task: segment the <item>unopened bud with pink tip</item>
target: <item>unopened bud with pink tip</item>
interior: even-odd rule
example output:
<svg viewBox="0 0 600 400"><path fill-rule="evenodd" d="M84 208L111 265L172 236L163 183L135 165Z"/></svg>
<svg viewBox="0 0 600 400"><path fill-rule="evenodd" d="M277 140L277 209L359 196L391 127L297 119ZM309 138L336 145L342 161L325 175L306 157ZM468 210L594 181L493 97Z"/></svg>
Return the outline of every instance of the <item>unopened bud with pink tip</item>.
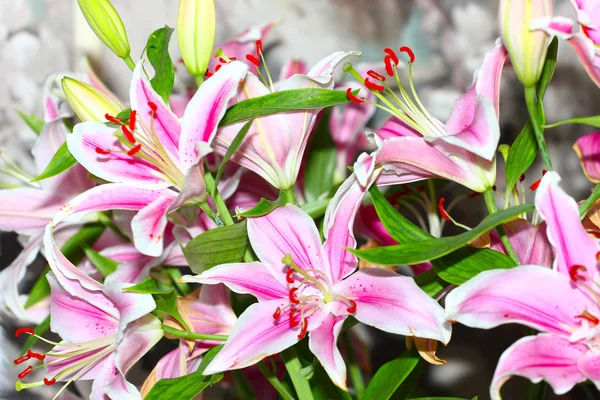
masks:
<svg viewBox="0 0 600 400"><path fill-rule="evenodd" d="M553 12L551 0L500 0L499 21L502 40L509 53L515 71L520 81L527 87L533 86L539 79L544 64L549 43L549 37L545 32L532 30L532 23L537 20L551 18Z"/></svg>

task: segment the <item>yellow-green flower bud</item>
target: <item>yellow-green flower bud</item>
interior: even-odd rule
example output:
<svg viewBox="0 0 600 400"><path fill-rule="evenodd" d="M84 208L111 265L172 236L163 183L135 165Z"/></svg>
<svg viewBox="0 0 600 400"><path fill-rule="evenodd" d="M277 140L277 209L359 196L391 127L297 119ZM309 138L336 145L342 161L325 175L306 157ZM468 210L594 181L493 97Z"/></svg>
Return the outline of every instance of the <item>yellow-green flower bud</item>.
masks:
<svg viewBox="0 0 600 400"><path fill-rule="evenodd" d="M83 122L92 121L107 122L105 115L116 116L119 112L123 110L123 106L112 99L101 91L92 86L72 78L66 77L61 81L64 94L67 100L76 114Z"/></svg>
<svg viewBox="0 0 600 400"><path fill-rule="evenodd" d="M112 5L109 0L77 0L80 8L86 20L93 31L103 43L113 51L119 58L125 58L129 56L130 52L130 46L125 28L119 15Z"/></svg>
<svg viewBox="0 0 600 400"><path fill-rule="evenodd" d="M187 69L191 75L197 78L202 78L206 71L211 57L214 43L216 29L214 0L181 0L179 8L177 32L178 30L178 40L181 54Z"/></svg>

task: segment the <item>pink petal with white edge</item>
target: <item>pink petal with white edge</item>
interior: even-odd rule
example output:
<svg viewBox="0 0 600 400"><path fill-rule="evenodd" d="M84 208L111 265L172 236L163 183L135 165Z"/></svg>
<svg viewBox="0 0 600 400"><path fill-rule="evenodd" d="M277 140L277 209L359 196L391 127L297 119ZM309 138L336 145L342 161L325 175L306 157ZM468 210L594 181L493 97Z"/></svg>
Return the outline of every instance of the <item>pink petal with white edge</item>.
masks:
<svg viewBox="0 0 600 400"><path fill-rule="evenodd" d="M180 346L168 353L160 359L156 365L156 380L174 378L182 376L187 374L187 365L185 357L185 349Z"/></svg>
<svg viewBox="0 0 600 400"><path fill-rule="evenodd" d="M41 230L51 221L54 215L66 201L52 193L34 188L18 188L16 189L8 189L0 191L0 230L9 231L25 232L33 230Z"/></svg>
<svg viewBox="0 0 600 400"><path fill-rule="evenodd" d="M600 132L594 132L596 133L589 134L579 138L573 147L579 158L584 173L589 180L594 183L600 182Z"/></svg>
<svg viewBox="0 0 600 400"><path fill-rule="evenodd" d="M290 59L283 65L280 72L280 76L279 80L282 81L286 80L296 74L305 75L308 73L308 68L307 64L303 61L298 59Z"/></svg>
<svg viewBox="0 0 600 400"><path fill-rule="evenodd" d="M115 366L115 352L113 351L101 362L101 366L100 372L95 375L91 390L89 397L89 400L106 400L107 397L105 389L106 384L117 376L118 372ZM116 387L113 392L119 396L115 397L121 399L121 396L128 400L132 400L128 395L127 391ZM121 385L125 387L125 384ZM139 400L139 398L135 399Z"/></svg>
<svg viewBox="0 0 600 400"><path fill-rule="evenodd" d="M584 355L587 350L586 346L576 343L571 343L565 338L548 334L540 334L536 336L528 336L519 340L509 347L502 355L498 363L490 388L490 395L493 400L499 400L501 386L512 376L522 376L537 384L543 380L549 383L557 395L563 394L572 389L574 385L586 379L578 367L578 360Z"/></svg>
<svg viewBox="0 0 600 400"><path fill-rule="evenodd" d="M97 400L104 400L107 395L110 399L129 400L141 400L141 395L136 386L127 381L124 376L118 374L111 379L110 379L105 382L103 389L106 396L104 395ZM96 400L91 398L90 398L90 400Z"/></svg>
<svg viewBox="0 0 600 400"><path fill-rule="evenodd" d="M337 346L337 341L345 320L346 316L335 316L330 314L320 326L309 333L309 349L317 358L327 373L334 384L347 392L346 375L346 365Z"/></svg>
<svg viewBox="0 0 600 400"><path fill-rule="evenodd" d="M123 136L121 130L116 127L97 122L84 122L76 125L72 133L67 138L67 146L73 157L91 173L109 182L126 183L131 183L150 188L165 188L171 185L161 171L155 166L135 155L131 156L127 154L130 148L125 146L115 135ZM98 151L109 152L106 154L99 154Z"/></svg>
<svg viewBox="0 0 600 400"><path fill-rule="evenodd" d="M592 312L597 309L594 302L572 284L569 277L547 268L538 266L521 266L507 270L493 270L483 272L452 291L446 298L446 315L448 319L459 322L470 327L488 329L507 323L519 323L544 332L568 335L580 326L581 319L577 318L586 308Z"/></svg>
<svg viewBox="0 0 600 400"><path fill-rule="evenodd" d="M600 248L592 238L586 232L579 217L579 212L577 204L559 185L561 178L556 172L551 171L545 174L536 192L535 201L536 208L540 215L546 222L547 227L546 231L548 238L554 249L554 269L568 277L570 268L575 265L580 265L587 268L587 274L594 276L598 273L597 266L597 255Z"/></svg>
<svg viewBox="0 0 600 400"><path fill-rule="evenodd" d="M246 75L248 68L243 62L233 61L223 67L209 79L203 83L189 103L182 119L182 131L179 143L181 161L184 167L188 168L196 163L199 155L196 145L197 142L211 143L217 130L219 123L225 112L229 102L235 95L239 85Z"/></svg>
<svg viewBox="0 0 600 400"><path fill-rule="evenodd" d="M145 294L130 292L123 289L132 286L128 283L118 282L106 282L104 292L110 298L117 308L119 313L119 332L118 341L124 335L124 331L129 328L130 323L152 312L156 308L156 304L151 294ZM146 321L149 323L154 321Z"/></svg>
<svg viewBox="0 0 600 400"><path fill-rule="evenodd" d="M505 230L519 260L525 265L537 265L551 268L554 258L552 247L549 242L546 233L546 224L533 225L529 221L522 219L516 219L504 224ZM489 248L506 254L504 247L496 230L492 230L490 233L491 242Z"/></svg>
<svg viewBox="0 0 600 400"><path fill-rule="evenodd" d="M117 344L115 363L118 371L124 376L135 363L145 355L163 336L162 324L160 320L152 315L148 314L128 324Z"/></svg>
<svg viewBox="0 0 600 400"><path fill-rule="evenodd" d="M591 350L578 360L578 365L579 369L583 375L591 381L596 386L597 390L600 390L600 354Z"/></svg>
<svg viewBox="0 0 600 400"><path fill-rule="evenodd" d="M292 328L285 313L278 319L273 319L273 314L278 307L282 308L289 302L285 300L274 300L253 304L245 310L240 317L223 348L206 368L203 374L209 375L228 370L243 368L255 364L270 355L278 353L284 350L298 342L299 327Z"/></svg>
<svg viewBox="0 0 600 400"><path fill-rule="evenodd" d="M508 55L507 51L502 44L500 40L498 40L494 49L486 53L481 67L474 73L476 91L478 95L480 95L490 100L495 108L497 115L499 115L499 110L500 82L503 68Z"/></svg>
<svg viewBox="0 0 600 400"><path fill-rule="evenodd" d="M229 334L237 319L237 317L233 311L229 299L229 291L223 284L218 285L206 285L201 288L199 299L193 302L187 310L195 332L209 334Z"/></svg>
<svg viewBox="0 0 600 400"><path fill-rule="evenodd" d="M334 142L339 148L343 149L354 145L357 140L357 136L364 130L367 123L372 117L376 111L376 107L371 104L367 103L358 104L350 101L343 109L341 106L333 107L329 123L332 138ZM336 90L346 91L349 88L353 90L361 87L357 84L352 84L344 83L336 86ZM365 99L371 102L375 102L375 96L368 90L365 95Z"/></svg>
<svg viewBox="0 0 600 400"><path fill-rule="evenodd" d="M329 265L322 247L319 233L314 222L306 213L296 206L289 204L284 207L279 207L262 217L248 219L248 231L249 239L253 249L258 257L270 270L274 278L280 282L283 286L287 287L285 274L289 268L282 263L283 256L289 254L298 267L305 270L313 269L323 271L330 281L332 277L329 273Z"/></svg>
<svg viewBox="0 0 600 400"><path fill-rule="evenodd" d="M163 252L163 247L165 231L168 222L167 215L169 209L175 200L176 196L175 192L167 191L164 195L158 198L139 211L132 220L131 224L134 243L137 249L143 254L154 257L159 257Z"/></svg>
<svg viewBox="0 0 600 400"><path fill-rule="evenodd" d="M353 315L360 321L381 330L392 333L438 340L446 344L450 340L451 332L451 324L446 320L443 309L437 302L422 291L416 284L412 278L402 276L394 272L376 268L364 268L334 286L334 291L356 302L356 311Z"/></svg>
<svg viewBox="0 0 600 400"><path fill-rule="evenodd" d="M349 52L337 51L319 61L306 75L294 75L281 86L280 90L285 90L311 87L318 86L323 88L332 89L334 84L333 79L333 74L336 67L345 59L350 56L359 56L362 54L357 51L351 51Z"/></svg>
<svg viewBox="0 0 600 400"><path fill-rule="evenodd" d="M237 293L246 294L251 294L260 301L267 301L277 299L287 298L289 290L280 280L274 278L270 267L258 262L250 263L228 264L221 265L211 268L199 275L193 276L187 275L182 277L180 281L191 283L200 283L208 285L212 285L223 283L233 291ZM285 278L284 273L280 274Z"/></svg>
<svg viewBox="0 0 600 400"><path fill-rule="evenodd" d="M158 94L154 90L145 75L143 67L143 61L139 61L133 72L130 89L131 109L136 111L140 120L144 122L146 128L150 130L153 125L156 136L173 162L178 166L179 158L179 153L178 148L181 131L181 127L178 118L169 108ZM138 120L135 128L141 131L144 129ZM148 103L153 103L156 107L155 113Z"/></svg>

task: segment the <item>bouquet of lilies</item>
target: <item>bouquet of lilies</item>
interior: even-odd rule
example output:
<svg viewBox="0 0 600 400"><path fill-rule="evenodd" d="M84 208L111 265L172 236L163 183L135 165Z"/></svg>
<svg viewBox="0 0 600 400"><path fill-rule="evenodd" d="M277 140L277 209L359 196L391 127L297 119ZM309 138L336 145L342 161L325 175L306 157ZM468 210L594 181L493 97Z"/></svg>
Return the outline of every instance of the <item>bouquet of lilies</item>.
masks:
<svg viewBox="0 0 600 400"><path fill-rule="evenodd" d="M469 90L458 99L445 123L433 117L419 98L411 73L419 63L418 50L392 43L381 51L380 63L360 63L360 51L337 51L311 66L295 58L276 77L270 74L262 41L278 23L267 22L215 46L216 17L213 0L180 0L177 29L166 26L151 33L141 58L133 59L124 22L108 0L77 0L82 13L96 36L132 69L129 98L118 98L90 67L82 74L65 73L48 78L43 100L44 116L22 115L39 138L32 152L39 175L31 176L4 152L1 171L9 177L0 193L0 228L26 237L21 254L0 273L0 310L4 318L20 322L15 333L23 347L12 366L18 370L17 391L47 388L55 398L76 398L69 390L80 381L91 381L90 400L230 398L251 399L402 399L419 397L418 377L422 363L445 364L436 354L438 342L450 346L453 323L483 330L514 322L530 329L501 355L490 388L491 399L501 399L501 386L515 374L531 381L525 399L543 399L546 385L561 395L582 384L591 396L600 383L600 185L585 200L573 199L562 189L544 140L544 130L570 122L600 127L600 116L580 117L547 125L543 99L554 73L558 46L566 42L574 49L593 82L600 86L600 8L596 0L571 0L577 20L554 15L551 0L500 0L499 17L501 37L484 57ZM499 94L504 69L512 69L522 84L529 117L514 143L501 145ZM361 324L406 337L406 351L374 372L369 368L369 352L360 333ZM600 183L600 132L581 137L573 146L587 179ZM475 207L479 201L490 213L472 228L451 217L454 206ZM49 267L22 293L26 270L40 251ZM376 131L366 128L375 113L387 113L387 121ZM175 31L182 59L174 63L168 51ZM184 90L174 91L176 65L185 71ZM528 172L538 154L546 165L543 174ZM448 204L441 194L449 184L458 184ZM127 378L131 369L144 372L145 380ZM442 236L444 225L454 224L455 236ZM495 186L499 171L504 188Z"/></svg>

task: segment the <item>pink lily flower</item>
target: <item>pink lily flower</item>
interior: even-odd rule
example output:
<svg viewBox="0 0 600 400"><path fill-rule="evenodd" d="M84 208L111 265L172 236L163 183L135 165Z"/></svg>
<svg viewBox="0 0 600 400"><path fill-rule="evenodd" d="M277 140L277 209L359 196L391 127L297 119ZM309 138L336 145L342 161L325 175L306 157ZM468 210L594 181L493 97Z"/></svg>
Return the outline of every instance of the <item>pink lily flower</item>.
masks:
<svg viewBox="0 0 600 400"><path fill-rule="evenodd" d="M131 293L122 290L130 284L107 282L103 285L84 274L66 259L54 242L51 225L47 226L44 240L46 255L52 271L48 276L51 289L51 329L63 339L61 343L52 343L55 347L44 355L37 354L34 358L46 361L43 365L48 370L43 381L27 383L22 381L17 381L17 390L44 385L51 385L57 382L66 382L55 398L74 380L94 380L90 400L119 399L142 399L135 386L126 381L125 374L140 358L158 342L163 335L160 321L149 313L155 309L155 304L151 295ZM28 362L31 357L25 357L14 361L18 364ZM29 366L18 378L22 379L28 374Z"/></svg>
<svg viewBox="0 0 600 400"><path fill-rule="evenodd" d="M289 113L283 113L256 119L239 150L235 153L231 160L253 171L262 177L275 187L283 190L291 188L297 179L301 161L308 139L320 110L314 109ZM332 89L334 85L333 72L336 66L346 57L360 54L356 52L336 52L322 60L305 75L295 74L283 82L277 85L277 91L305 88L317 88ZM234 102L269 94L274 89L271 83L271 90L253 74L248 73L235 98ZM223 155L227 150L244 123L242 122L219 129L214 141L214 146L217 153ZM260 57L263 48L257 45Z"/></svg>
<svg viewBox="0 0 600 400"><path fill-rule="evenodd" d="M500 389L504 382L514 375L522 376L534 382L547 381L556 394L565 394L576 384L589 379L600 389L600 351L596 340L600 327L600 310L598 257L600 248L596 241L587 234L580 221L577 203L558 186L560 178L555 172L548 172L543 178L536 194L535 203L539 214L545 219L547 236L554 250L554 260L552 269L537 265L523 265L513 269L485 271L451 292L446 299L446 314L448 319L476 328L487 329L506 323L519 323L541 331L538 335L522 338L509 347L500 358L490 389L492 399L500 399Z"/></svg>
<svg viewBox="0 0 600 400"><path fill-rule="evenodd" d="M370 140L379 147L371 156L371 163L359 163L367 167L360 170L355 169L362 184L376 165L383 167L383 171L377 183L381 185L406 183L436 177L454 181L478 192L483 192L494 185L496 176L495 155L500 133L498 119L498 103L500 76L508 53L499 43L493 50L486 54L482 66L475 74L475 82L468 92L458 99L446 124L432 117L422 105L416 94L409 69L410 86L415 100L410 99L409 94L402 88L400 97L392 93L385 82L386 77L374 71L369 71L369 77L364 80L365 84L383 103L383 108L395 115L379 130L370 134ZM398 58L391 49L386 49L386 70L389 76L395 77L401 88L397 72ZM401 51L408 53L410 58L409 68L413 67L414 55L410 49L402 46ZM353 75L362 80L358 73L352 70ZM355 102L363 102L362 98L355 98Z"/></svg>
<svg viewBox="0 0 600 400"><path fill-rule="evenodd" d="M545 31L548 35L555 35L563 40L567 40L576 52L590 77L600 87L600 13L598 2L594 0L570 0L576 14L576 21L563 17L546 18L536 21L532 24L532 29L537 29Z"/></svg>
<svg viewBox="0 0 600 400"><path fill-rule="evenodd" d="M552 247L547 237L545 224L534 225L528 221L523 219L515 219L503 225L508 236L509 240L522 264L527 265L538 265L550 268L553 262L553 258ZM500 237L496 230L490 231L490 248L506 254L506 250L501 242Z"/></svg>
<svg viewBox="0 0 600 400"><path fill-rule="evenodd" d="M584 173L589 180L594 183L600 182L600 131L580 137L573 147L579 158Z"/></svg>
<svg viewBox="0 0 600 400"><path fill-rule="evenodd" d="M232 62L224 67L212 78L202 85L191 100L181 121L176 117L153 89L144 75L141 62L133 73L131 88L132 115L127 125L108 115L107 120L121 125L119 129L112 125L95 122L79 123L67 140L70 152L88 171L110 183L93 188L72 200L61 209L54 218L54 222L79 220L83 214L107 210L128 210L139 211L132 221L134 243L141 253L156 257L162 254L167 215L194 197L203 202L206 198L202 159L208 153L219 122L225 112L228 102L236 93L239 83L247 73L247 66L239 62Z"/></svg>
<svg viewBox="0 0 600 400"><path fill-rule="evenodd" d="M250 294L258 298L258 303L251 305L239 318L224 347L206 369L207 375L226 370L244 368L256 363L265 357L282 351L309 335L309 347L337 386L346 390L346 366L335 344L347 316L352 315L362 322L387 332L433 339L448 343L452 329L444 319L439 304L420 290L413 280L390 271L373 268L362 269L356 272L357 259L343 247L355 248L356 242L352 233L354 217L364 195L364 189L348 180L340 188L326 212L324 230L326 241L322 245L315 222L294 204L278 208L265 216L248 220L248 232L251 244L260 262L219 265L197 276L184 276L183 281L210 284L225 283L233 292Z"/></svg>

